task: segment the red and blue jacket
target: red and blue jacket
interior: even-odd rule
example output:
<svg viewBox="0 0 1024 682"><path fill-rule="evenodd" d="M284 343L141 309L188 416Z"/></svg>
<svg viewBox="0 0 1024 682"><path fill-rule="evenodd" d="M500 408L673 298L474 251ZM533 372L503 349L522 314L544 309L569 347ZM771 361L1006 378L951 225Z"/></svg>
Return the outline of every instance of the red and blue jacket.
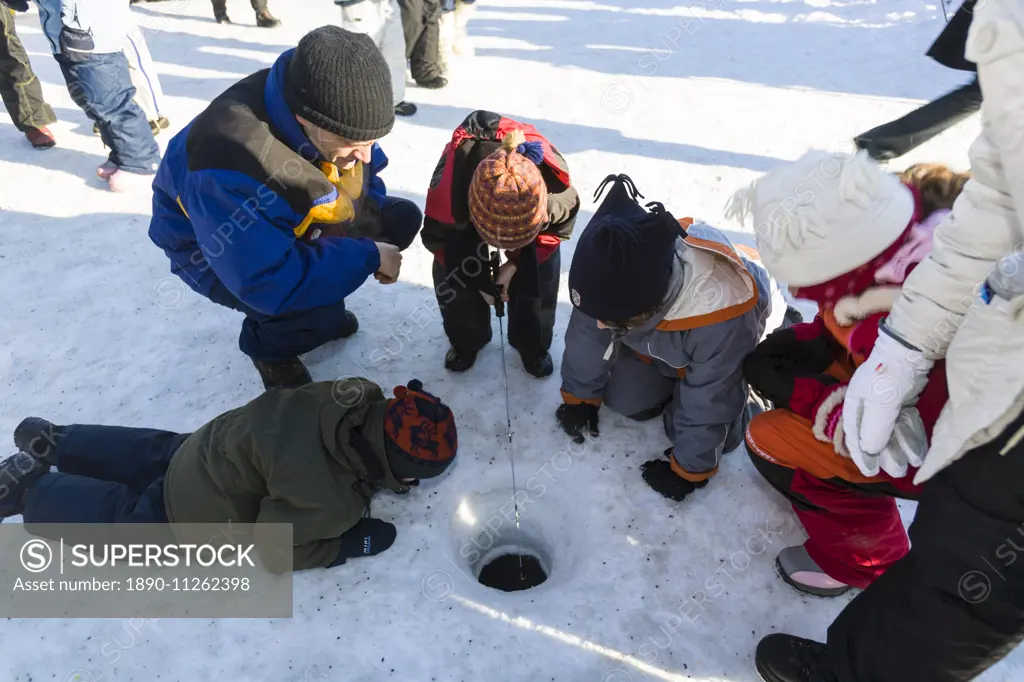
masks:
<svg viewBox="0 0 1024 682"><path fill-rule="evenodd" d="M387 158L379 145L373 145L371 162L342 171L321 157L284 101L283 84L294 49L283 53L271 68L262 70L231 86L171 140L154 182L153 215L148 235L170 258L172 272L205 297L219 280L243 304L267 316L332 304L346 298L379 268L379 253L372 239L335 236L346 232L371 233L386 189L378 174L387 166Z"/></svg>

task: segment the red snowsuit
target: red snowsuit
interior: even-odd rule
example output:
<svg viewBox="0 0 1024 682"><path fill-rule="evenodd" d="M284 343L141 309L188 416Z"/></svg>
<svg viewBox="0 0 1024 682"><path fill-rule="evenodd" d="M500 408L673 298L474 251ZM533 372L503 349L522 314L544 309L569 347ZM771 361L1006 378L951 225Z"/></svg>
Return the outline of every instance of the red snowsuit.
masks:
<svg viewBox="0 0 1024 682"><path fill-rule="evenodd" d="M746 432L747 448L759 472L790 501L810 537L804 546L811 558L832 578L855 587L865 587L909 551L909 542L894 498L917 499L921 488L912 483L914 468L903 479L894 479L883 472L871 478L862 474L852 460L837 451L833 443L842 441L834 432L841 420L842 395L854 371L870 354L878 335L878 325L888 311L872 313L847 326L839 325L834 310L836 295L857 297L874 288L871 275L902 243L897 244L869 265L830 282L796 292L799 297L817 299L822 311L813 321L774 331L744 362L744 374L753 389L774 403L776 409L760 414L751 421ZM930 372L928 383L916 405L929 440L942 408L948 398L944 363L938 362Z"/></svg>

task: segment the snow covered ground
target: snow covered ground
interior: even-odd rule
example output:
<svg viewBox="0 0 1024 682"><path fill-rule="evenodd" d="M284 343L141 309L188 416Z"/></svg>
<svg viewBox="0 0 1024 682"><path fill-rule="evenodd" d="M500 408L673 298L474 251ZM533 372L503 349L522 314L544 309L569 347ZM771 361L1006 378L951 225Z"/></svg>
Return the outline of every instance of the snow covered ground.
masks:
<svg viewBox="0 0 1024 682"><path fill-rule="evenodd" d="M462 452L450 475L403 498L381 495L373 514L398 524L398 542L382 556L295 577L295 618L275 621L129 620L11 621L0 623L0 680L69 682L403 680L535 680L623 682L643 680L755 681L752 654L758 638L775 630L820 638L845 601L804 598L778 581L771 566L779 549L802 541L802 532L786 504L761 481L740 450L727 456L714 482L682 504L670 504L642 484L638 466L668 446L658 424L635 425L604 412L601 438L583 448L569 447L554 422L559 380L528 378L513 352L508 360L518 479L528 498L523 508L523 530L542 545L552 578L537 590L509 595L482 588L467 576L471 554L494 540L466 525L508 538L509 472L499 350L495 340L467 375L450 375L441 366L447 348L433 296L427 254L418 243L407 254L400 284L383 288L371 281L350 300L362 323L360 334L306 358L316 380L365 375L388 388L416 377L451 403L458 417ZM483 0L470 28L478 56L455 63L451 86L441 91L408 90L421 113L400 121L383 144L392 161L384 176L392 192L422 202L433 166L450 132L472 108L492 109L534 123L564 151L586 206L578 231L595 208L588 198L606 173L629 173L649 200L661 200L677 215L695 215L745 237L722 219L725 200L756 175L813 147L847 148L853 134L895 117L965 80L922 56L943 23L937 0ZM109 194L93 176L103 151L86 118L71 102L33 15L19 15L17 26L60 121L53 128L61 146L42 153L31 150L5 116L0 122L0 430L8 435L23 416L42 415L60 423L95 422L189 430L259 394L258 375L235 347L240 318L183 288L147 236L149 198ZM327 0L279 0L271 7L285 22L279 30L255 29L247 2L231 1L232 26L216 25L207 0L170 0L136 6L167 93L173 132L236 79L269 64L308 29L338 20L339 10ZM964 168L976 118L923 147L899 165L926 158ZM1024 678L1024 653L1019 651L983 678L989 682ZM563 282L559 330L571 310Z"/></svg>

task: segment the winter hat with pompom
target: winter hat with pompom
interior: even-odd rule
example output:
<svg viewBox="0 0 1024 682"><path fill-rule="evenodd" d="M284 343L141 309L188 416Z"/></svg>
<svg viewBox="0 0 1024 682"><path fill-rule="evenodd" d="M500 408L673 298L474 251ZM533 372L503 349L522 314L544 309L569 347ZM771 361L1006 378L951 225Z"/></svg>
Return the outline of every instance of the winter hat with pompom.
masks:
<svg viewBox="0 0 1024 682"><path fill-rule="evenodd" d="M413 379L408 385L395 387L394 398L388 401L384 420L385 452L393 474L398 479L418 479L435 477L444 472L454 459L458 447L455 421L451 410L436 397L425 391L420 380Z"/></svg>
<svg viewBox="0 0 1024 682"><path fill-rule="evenodd" d="M518 249L531 243L548 221L548 194L545 182L538 166L543 162L544 152L542 142L527 142L523 130L515 129L505 134L501 148L484 159L476 168L469 187L469 211L472 222L483 240L492 247L506 249Z"/></svg>
<svg viewBox="0 0 1024 682"><path fill-rule="evenodd" d="M802 287L820 284L857 270L888 250L904 235L915 215L914 193L896 177L884 171L863 152L852 155L813 150L798 160L764 176L734 195L728 205L726 216L743 222L752 215L758 248L763 263L773 277L789 286Z"/></svg>

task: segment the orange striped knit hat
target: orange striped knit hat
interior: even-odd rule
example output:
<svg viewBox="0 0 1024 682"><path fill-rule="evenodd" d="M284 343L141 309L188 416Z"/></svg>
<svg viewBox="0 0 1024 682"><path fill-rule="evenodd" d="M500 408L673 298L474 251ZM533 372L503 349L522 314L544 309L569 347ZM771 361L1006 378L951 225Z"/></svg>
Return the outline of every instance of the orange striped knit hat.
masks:
<svg viewBox="0 0 1024 682"><path fill-rule="evenodd" d="M518 249L531 243L548 221L547 187L538 166L543 160L543 145L539 142L527 142L522 129L508 132L502 141L502 148L485 158L476 169L469 187L469 209L471 220L483 240L492 247L505 249Z"/></svg>

